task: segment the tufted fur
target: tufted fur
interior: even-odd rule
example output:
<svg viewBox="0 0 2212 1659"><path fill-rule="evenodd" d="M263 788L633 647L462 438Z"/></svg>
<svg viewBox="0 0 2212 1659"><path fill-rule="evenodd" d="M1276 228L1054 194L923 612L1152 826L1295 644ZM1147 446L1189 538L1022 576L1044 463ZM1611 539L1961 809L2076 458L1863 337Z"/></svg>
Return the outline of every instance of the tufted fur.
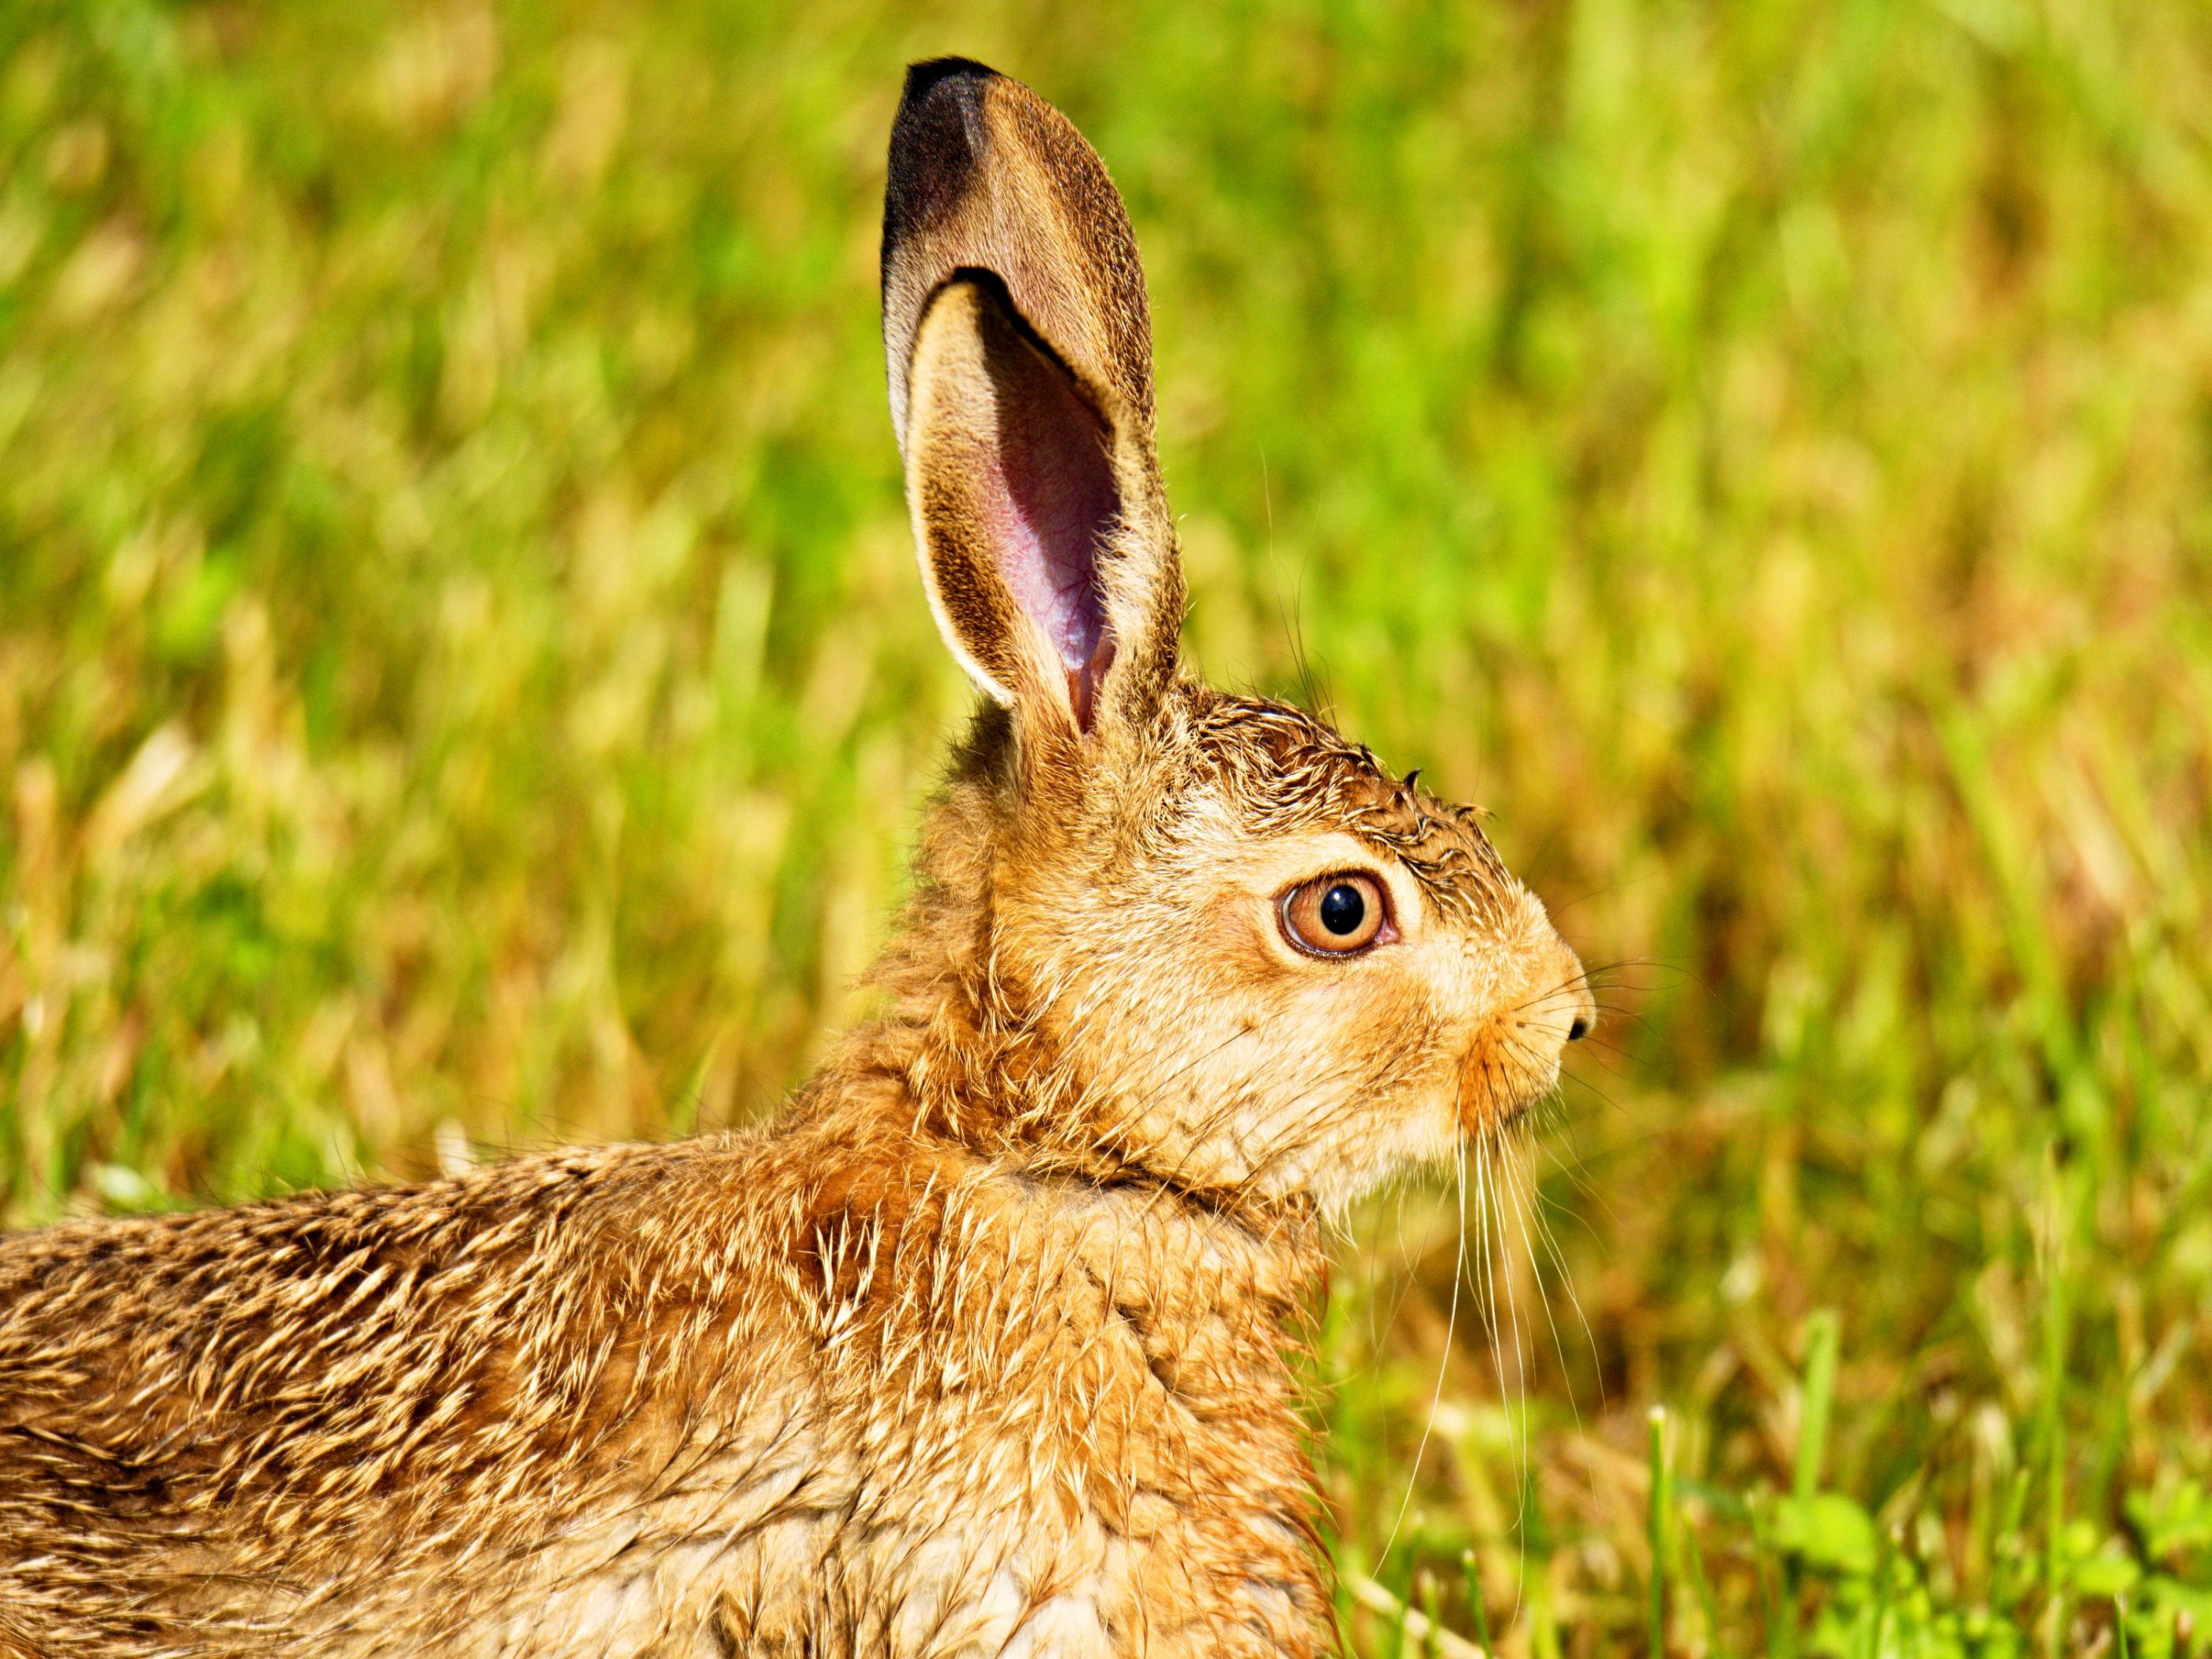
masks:
<svg viewBox="0 0 2212 1659"><path fill-rule="evenodd" d="M972 64L918 66L894 131L884 248L885 341L924 574L949 643L988 695L926 826L916 895L878 972L886 1012L850 1036L775 1127L756 1133L528 1158L441 1183L289 1199L207 1214L76 1224L0 1243L0 1654L1314 1654L1333 1647L1292 1376L1302 1320L1320 1287L1319 1216L1394 1171L1438 1160L1527 1108L1591 1014L1579 966L1464 810L1439 803L1296 709L1206 690L1175 665L1183 590L1152 448L1148 325L1133 240L1106 173L1072 127L1025 89ZM1277 902L1300 882L1362 871L1389 894L1392 937L1357 958L1318 959L1284 937Z"/></svg>

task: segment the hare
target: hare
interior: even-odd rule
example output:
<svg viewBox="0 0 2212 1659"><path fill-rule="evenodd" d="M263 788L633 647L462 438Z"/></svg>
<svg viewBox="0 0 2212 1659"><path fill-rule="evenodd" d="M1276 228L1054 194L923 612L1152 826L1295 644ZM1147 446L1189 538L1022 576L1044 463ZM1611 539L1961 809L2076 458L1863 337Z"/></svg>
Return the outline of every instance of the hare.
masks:
<svg viewBox="0 0 2212 1659"><path fill-rule="evenodd" d="M1303 1655L1336 1646L1294 1374L1303 1318L1323 1285L1325 1217L1382 1178L1444 1161L1544 1095L1594 1012L1579 963L1464 808L1442 804L1295 708L1206 689L1178 666L1184 586L1156 459L1147 304L1130 226L1103 165L1065 118L1023 86L968 61L914 67L890 138L882 275L891 406L927 594L947 645L984 695L923 832L916 891L876 973L883 1003L767 1130L531 1157L453 1179L152 1218L78 1222L0 1243L0 1651L18 1655Z"/></svg>

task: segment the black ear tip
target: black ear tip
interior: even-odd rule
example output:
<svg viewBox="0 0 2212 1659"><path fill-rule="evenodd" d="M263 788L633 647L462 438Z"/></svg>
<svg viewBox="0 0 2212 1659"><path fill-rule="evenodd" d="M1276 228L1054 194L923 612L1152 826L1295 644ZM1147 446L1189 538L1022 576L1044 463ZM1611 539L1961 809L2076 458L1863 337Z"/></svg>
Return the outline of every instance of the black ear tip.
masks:
<svg viewBox="0 0 2212 1659"><path fill-rule="evenodd" d="M940 218L963 194L986 137L982 115L986 88L1000 76L988 66L964 58L947 57L915 63L908 67L902 99L893 122L887 161L883 256L887 275L896 246L912 234Z"/></svg>
<svg viewBox="0 0 2212 1659"><path fill-rule="evenodd" d="M999 77L997 71L975 60L957 57L945 57L915 62L908 67L902 98L902 106L911 109L930 97L946 82L959 83L946 89L963 102L979 94L984 83Z"/></svg>

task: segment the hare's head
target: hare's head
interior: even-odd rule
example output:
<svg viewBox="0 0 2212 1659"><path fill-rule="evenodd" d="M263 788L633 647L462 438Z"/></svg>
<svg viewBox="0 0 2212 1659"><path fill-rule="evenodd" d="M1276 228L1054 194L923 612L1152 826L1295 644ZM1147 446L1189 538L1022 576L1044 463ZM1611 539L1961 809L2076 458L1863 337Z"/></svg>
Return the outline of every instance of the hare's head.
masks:
<svg viewBox="0 0 2212 1659"><path fill-rule="evenodd" d="M981 1057L1012 1095L938 1079L940 1109L1048 1147L1190 1187L1344 1200L1401 1168L1449 1158L1461 1140L1512 1121L1555 1085L1562 1046L1588 1031L1595 1013L1582 969L1534 896L1503 866L1469 809L1441 803L1293 707L1213 691L1178 670L1184 585L1154 452L1149 316L1137 252L1121 201L1098 160L1068 122L1024 88L975 64L946 59L912 70L891 139L882 260L890 398L926 586L945 640L988 697L928 837L909 972L936 983L952 1053Z"/></svg>

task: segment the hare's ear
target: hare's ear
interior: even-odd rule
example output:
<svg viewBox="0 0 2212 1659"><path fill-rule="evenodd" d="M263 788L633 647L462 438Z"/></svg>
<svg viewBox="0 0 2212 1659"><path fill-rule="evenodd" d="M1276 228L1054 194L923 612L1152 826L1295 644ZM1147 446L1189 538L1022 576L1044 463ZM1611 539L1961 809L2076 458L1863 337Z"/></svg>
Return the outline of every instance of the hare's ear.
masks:
<svg viewBox="0 0 2212 1659"><path fill-rule="evenodd" d="M892 404L923 573L940 627L955 654L987 691L1029 720L1088 732L1103 720L1144 718L1173 677L1183 601L1182 574L1154 456L1148 310L1133 236L1119 198L1095 154L1062 116L1019 84L966 60L940 60L912 68L891 137L883 247L884 325Z"/></svg>

